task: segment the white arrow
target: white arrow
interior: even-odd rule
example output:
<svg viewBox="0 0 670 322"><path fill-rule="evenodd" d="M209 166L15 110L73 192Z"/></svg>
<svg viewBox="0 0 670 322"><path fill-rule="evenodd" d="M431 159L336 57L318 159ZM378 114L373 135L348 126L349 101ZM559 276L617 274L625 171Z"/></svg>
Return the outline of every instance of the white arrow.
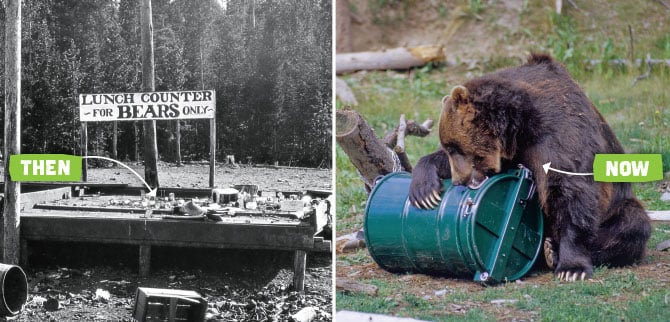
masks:
<svg viewBox="0 0 670 322"><path fill-rule="evenodd" d="M550 166L551 162L550 162L543 164L544 173L548 173L549 170L551 170L555 172L561 173L569 175L573 175L584 176L593 175L593 173L577 173L569 172L552 168Z"/></svg>
<svg viewBox="0 0 670 322"><path fill-rule="evenodd" d="M81 158L92 159L100 159L109 161L114 162L124 167L129 170L141 180L143 184L147 187L149 191L146 195L150 197L155 197L157 192L157 187L156 189L152 189L149 185L138 173L128 166L119 161L109 158L98 156L84 156Z"/></svg>

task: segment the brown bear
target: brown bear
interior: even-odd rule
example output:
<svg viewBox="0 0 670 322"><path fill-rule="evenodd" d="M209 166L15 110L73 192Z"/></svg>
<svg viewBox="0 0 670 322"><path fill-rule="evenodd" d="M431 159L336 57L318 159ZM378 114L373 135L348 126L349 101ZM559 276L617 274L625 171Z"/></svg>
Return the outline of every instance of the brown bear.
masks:
<svg viewBox="0 0 670 322"><path fill-rule="evenodd" d="M442 101L442 110L439 122L440 149L420 159L413 171L409 197L413 205L420 208L432 208L438 205L442 179L451 178L453 183L477 188L488 176L515 167L520 164L532 170L553 253L554 274L561 280L572 281L591 277L594 265L620 266L632 264L643 257L651 229L649 219L643 207L635 197L629 183L615 183L595 182L592 176L576 176L543 171L543 165L551 161L552 168L579 173L591 172L595 153L625 153L609 126L565 68L546 54L532 54L524 65L488 74L456 87Z"/></svg>

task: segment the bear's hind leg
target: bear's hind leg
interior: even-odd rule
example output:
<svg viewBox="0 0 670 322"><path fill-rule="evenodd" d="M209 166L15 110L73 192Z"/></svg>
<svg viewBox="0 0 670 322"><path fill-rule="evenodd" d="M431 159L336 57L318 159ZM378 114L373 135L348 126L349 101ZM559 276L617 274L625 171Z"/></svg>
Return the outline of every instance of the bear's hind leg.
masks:
<svg viewBox="0 0 670 322"><path fill-rule="evenodd" d="M541 198L546 195L543 209L550 219L550 236L553 240L555 256L554 273L557 278L562 281L568 281L583 280L591 277L593 272L592 249L593 242L602 214L597 206L598 187L589 178L579 177L571 177L567 178L563 176L550 174L546 186L546 193L539 189ZM539 187L544 187L540 183Z"/></svg>
<svg viewBox="0 0 670 322"><path fill-rule="evenodd" d="M612 204L608 210L608 219L600 225L596 233L596 237L592 245L592 256L593 264L597 266L603 265L616 267L630 265L644 257L646 245L651 233L651 226L647 215L644 209L637 200L631 198L619 200Z"/></svg>

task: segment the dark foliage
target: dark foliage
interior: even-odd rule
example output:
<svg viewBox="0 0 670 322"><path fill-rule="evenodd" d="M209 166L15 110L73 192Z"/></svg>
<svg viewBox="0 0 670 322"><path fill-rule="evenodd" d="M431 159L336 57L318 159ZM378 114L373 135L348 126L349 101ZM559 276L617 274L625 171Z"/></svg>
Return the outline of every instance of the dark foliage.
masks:
<svg viewBox="0 0 670 322"><path fill-rule="evenodd" d="M330 1L229 0L225 8L216 0L193 1L183 0L153 0L156 89L162 91L213 89L217 92L217 160L231 154L238 160L289 165L330 167L331 162L331 32ZM22 26L23 65L22 82L22 153L81 153L77 101L78 93L139 92L141 79L139 0L106 1L38 0L24 2ZM176 129L180 127L183 160L204 160L208 158L209 127L207 120L175 121L157 121L159 157L169 161L174 160ZM141 122L118 122L118 159L141 157ZM112 123L96 123L88 125L89 155L112 155ZM0 6L0 21L4 22L4 6ZM0 54L4 60L4 48L0 48Z"/></svg>

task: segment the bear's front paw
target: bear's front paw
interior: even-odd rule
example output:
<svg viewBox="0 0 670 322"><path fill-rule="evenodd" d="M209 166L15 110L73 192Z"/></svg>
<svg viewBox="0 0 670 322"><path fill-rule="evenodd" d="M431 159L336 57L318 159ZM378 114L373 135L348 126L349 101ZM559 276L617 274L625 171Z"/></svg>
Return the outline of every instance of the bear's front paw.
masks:
<svg viewBox="0 0 670 322"><path fill-rule="evenodd" d="M410 202L416 207L422 209L431 209L436 207L440 204L441 198L440 194L442 186L441 181L436 172L424 172L420 171L413 173L412 182L411 180L409 195Z"/></svg>
<svg viewBox="0 0 670 322"><path fill-rule="evenodd" d="M554 273L557 278L561 281L569 282L573 282L579 280L586 280L591 279L593 271L592 265L584 263L574 262L570 263L570 262L559 261L559 263Z"/></svg>

